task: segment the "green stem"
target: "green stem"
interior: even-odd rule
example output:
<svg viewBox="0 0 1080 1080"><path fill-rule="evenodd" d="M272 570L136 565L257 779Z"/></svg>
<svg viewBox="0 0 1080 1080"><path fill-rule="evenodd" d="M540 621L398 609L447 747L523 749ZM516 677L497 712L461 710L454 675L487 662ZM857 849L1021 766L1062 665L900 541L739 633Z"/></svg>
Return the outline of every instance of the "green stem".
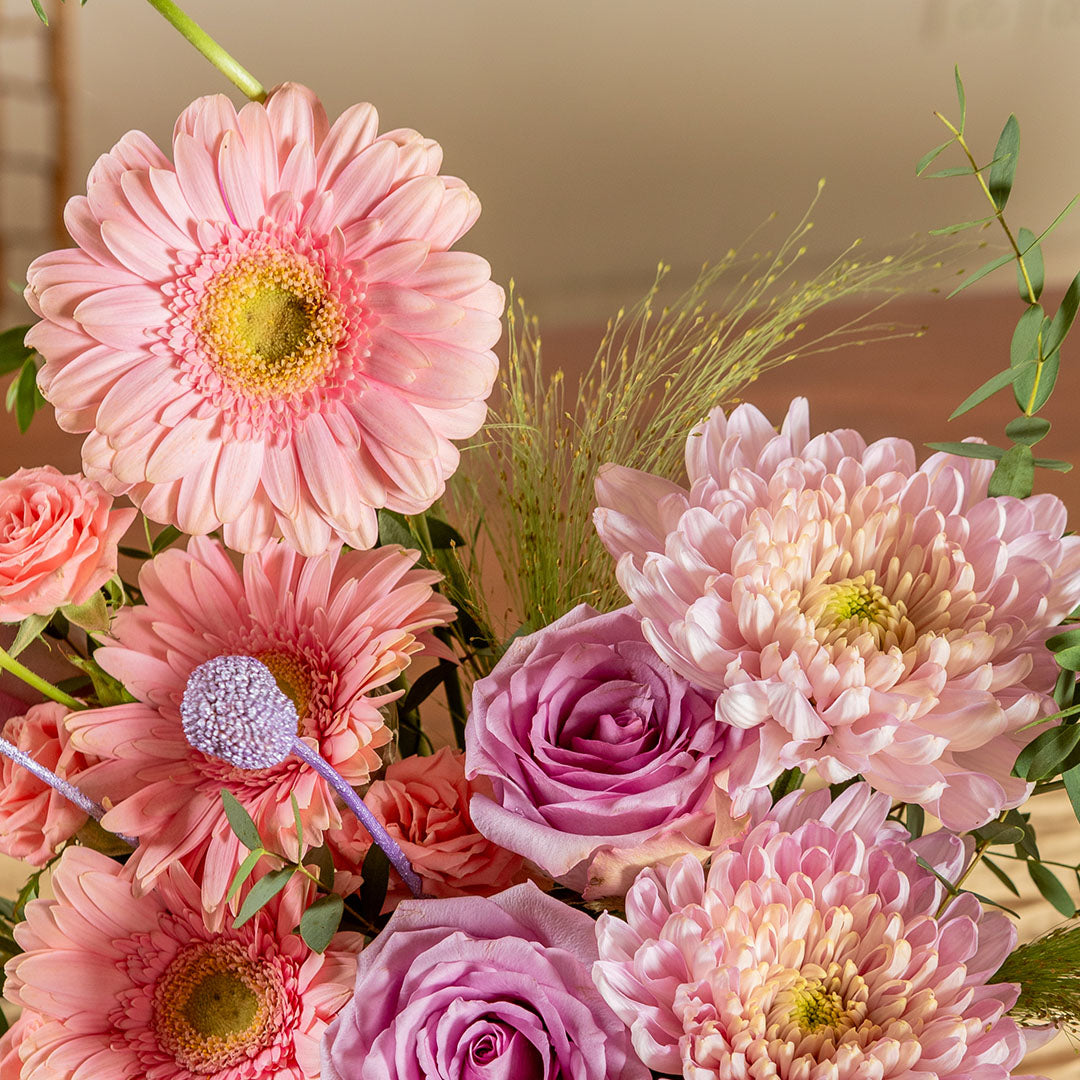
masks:
<svg viewBox="0 0 1080 1080"><path fill-rule="evenodd" d="M1024 260L1024 256L1004 217L1003 210L999 208L961 132L938 112L938 117L955 136L958 144L968 159L974 174L979 184L994 210L994 214L1005 234L1013 251L1028 294L1028 302L1033 305L1037 303L1037 297ZM1039 351L1032 389L1024 414L1028 417L1032 415L1037 398L1044 362L1041 351L1041 330L1039 340Z"/></svg>
<svg viewBox="0 0 1080 1080"><path fill-rule="evenodd" d="M0 648L0 668L7 671L47 697L74 710L80 710L86 708L85 703L73 697L42 678L10 656L4 649Z"/></svg>
<svg viewBox="0 0 1080 1080"><path fill-rule="evenodd" d="M171 0L147 0L150 4L180 32L194 47L251 100L262 103L268 94L262 85L187 14Z"/></svg>

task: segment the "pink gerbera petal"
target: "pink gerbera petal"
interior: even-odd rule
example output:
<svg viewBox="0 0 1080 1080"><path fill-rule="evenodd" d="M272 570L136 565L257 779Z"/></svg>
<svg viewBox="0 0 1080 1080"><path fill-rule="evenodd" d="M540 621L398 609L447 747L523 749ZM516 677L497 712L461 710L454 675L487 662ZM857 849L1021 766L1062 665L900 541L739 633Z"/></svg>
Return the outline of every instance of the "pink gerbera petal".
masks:
<svg viewBox="0 0 1080 1080"><path fill-rule="evenodd" d="M102 760L83 774L87 785L111 807L103 825L141 841L128 866L144 888L159 878L172 860L182 860L201 882L205 906L216 911L243 856L224 816L220 790L227 787L248 810L266 840L280 851L296 851L297 841L290 795L297 797L306 846L318 846L324 829L341 826L332 792L325 782L295 757L271 768L243 771L192 749L184 739L179 707L191 673L207 660L224 655L249 655L265 663L297 708L300 735L354 785L362 785L381 763L378 751L391 737L374 694L394 679L425 644L426 631L449 620L454 610L430 588L438 574L413 568L415 554L393 546L304 558L284 544L272 542L236 569L219 543L196 537L186 551L168 550L143 567L139 581L145 604L123 610L113 623L112 636L94 655L137 699L136 703L82 711L70 721L71 743Z"/></svg>
<svg viewBox="0 0 1080 1080"><path fill-rule="evenodd" d="M91 433L84 448L85 468L113 493L125 492L151 517L201 535L224 525L227 542L249 553L276 536L315 556L337 541L368 547L375 543L374 511L382 506L417 513L438 498L458 459L448 440L468 437L480 427L498 367L493 353L504 296L480 257L446 251L475 220L480 204L460 179L436 175L442 156L437 144L405 130L376 137L377 115L369 105L354 106L331 127L317 98L306 88L288 83L238 113L222 95L198 99L176 121L172 165L143 134L131 133L94 165L85 196L72 199L65 218L78 248L46 254L29 267L27 300L42 319L28 339L45 357L40 384L66 430ZM282 499L277 452L298 448L299 480ZM356 417L347 433L330 422L334 413ZM427 350L441 356L433 378ZM381 462L377 482L370 482L371 461ZM324 477L335 477L336 493L327 491Z"/></svg>

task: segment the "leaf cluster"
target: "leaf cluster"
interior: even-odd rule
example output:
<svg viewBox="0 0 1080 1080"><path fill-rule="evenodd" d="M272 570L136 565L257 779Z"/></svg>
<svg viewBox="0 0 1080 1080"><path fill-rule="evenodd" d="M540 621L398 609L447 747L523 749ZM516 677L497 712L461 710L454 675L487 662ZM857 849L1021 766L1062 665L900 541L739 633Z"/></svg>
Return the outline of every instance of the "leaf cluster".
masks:
<svg viewBox="0 0 1080 1080"><path fill-rule="evenodd" d="M37 386L37 375L40 359L36 352L22 343L30 326L16 326L0 334L0 376L17 373L8 386L5 401L6 410L14 415L20 432L26 432L36 412L46 403Z"/></svg>
<svg viewBox="0 0 1080 1080"><path fill-rule="evenodd" d="M949 296L953 296L1000 268L1014 262L1019 296L1026 306L1018 321L1010 345L1009 364L972 392L949 417L955 420L1000 391L1010 387L1021 415L1006 426L1005 435L1011 444L1005 447L972 442L940 442L928 444L932 449L967 457L995 460L996 464L987 493L1025 498L1032 493L1036 468L1068 472L1072 464L1051 458L1036 457L1033 447L1049 434L1051 421L1035 415L1047 402L1055 386L1061 362L1061 348L1080 307L1080 273L1073 279L1053 316L1047 314L1040 302L1046 277L1041 243L1064 219L1078 201L1078 194L1039 235L1024 227L1014 232L1003 215L1014 185L1020 142L1020 127L1014 114L1006 121L989 162L979 166L965 139L967 101L958 69L954 72L961 117L956 125L936 113L953 136L929 152L916 165L916 175L931 177L974 176L992 211L989 216L933 230L935 234L953 233L998 222L1012 250L978 267ZM926 173L928 166L955 143L967 158L967 165Z"/></svg>
<svg viewBox="0 0 1080 1080"><path fill-rule="evenodd" d="M309 948L318 953L324 952L339 929L345 910L344 898L333 891L334 869L329 850L324 846L303 854L303 828L298 804L294 795L290 795L296 828L299 857L295 862L275 852L264 843L253 820L238 800L226 789L221 789L221 796L226 817L232 831L248 850L248 854L240 864L229 887L226 899L231 902L264 859L280 861L283 865L267 871L255 880L246 894L233 921L234 929L244 925L281 892L297 873L310 878L322 892L303 911L298 928L300 935ZM307 868L314 865L316 874Z"/></svg>

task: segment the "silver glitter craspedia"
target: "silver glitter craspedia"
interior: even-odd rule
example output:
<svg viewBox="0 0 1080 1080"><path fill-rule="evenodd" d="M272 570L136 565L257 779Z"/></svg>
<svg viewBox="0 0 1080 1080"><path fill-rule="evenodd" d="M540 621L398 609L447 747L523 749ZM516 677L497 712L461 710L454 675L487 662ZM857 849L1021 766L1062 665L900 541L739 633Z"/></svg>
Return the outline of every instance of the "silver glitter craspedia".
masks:
<svg viewBox="0 0 1080 1080"><path fill-rule="evenodd" d="M180 709L185 737L194 748L243 769L262 769L278 764L291 753L297 732L298 717L295 705L279 688L273 675L265 665L253 657L241 655L222 655L197 666L188 679Z"/></svg>

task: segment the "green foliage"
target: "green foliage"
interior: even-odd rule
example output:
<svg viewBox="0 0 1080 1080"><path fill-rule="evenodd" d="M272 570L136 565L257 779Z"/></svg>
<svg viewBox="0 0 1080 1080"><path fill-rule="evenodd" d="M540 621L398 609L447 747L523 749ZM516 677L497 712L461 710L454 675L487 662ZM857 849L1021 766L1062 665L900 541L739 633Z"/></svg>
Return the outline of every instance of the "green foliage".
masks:
<svg viewBox="0 0 1080 1080"><path fill-rule="evenodd" d="M16 376L9 385L5 401L6 410L13 413L21 434L26 432L36 412L46 403L37 386L37 375L38 367L36 354L31 353L23 362Z"/></svg>
<svg viewBox="0 0 1080 1080"><path fill-rule="evenodd" d="M379 917L388 891L390 866L389 859L379 846L373 843L367 852L361 868L362 882L359 894L360 916L370 924L374 924Z"/></svg>
<svg viewBox="0 0 1080 1080"><path fill-rule="evenodd" d="M513 605L497 625L503 639L519 626L543 627L583 600L604 611L621 603L613 566L592 525L597 470L609 462L680 480L687 433L715 406L732 404L761 373L798 357L906 333L895 326L870 322L886 301L907 288L932 263L916 251L875 261L859 261L854 245L823 271L800 278L812 208L774 251L751 255L733 249L714 266L706 266L684 294L664 300L667 267L661 266L652 287L640 301L611 319L592 363L577 383L546 363L538 325L512 290L509 313L509 355L488 423L454 477L449 498L466 535L479 535L499 561ZM866 315L815 335L806 329L809 318L837 301L876 300Z"/></svg>
<svg viewBox="0 0 1080 1080"><path fill-rule="evenodd" d="M955 419L1010 385L1027 423L1012 422L1005 430L1013 445L995 454L998 462L989 485L989 494L1025 498L1033 492L1036 467L1067 471L1068 463L1034 457L1030 448L1050 430L1047 422L1034 420L1034 414L1045 405L1056 383L1060 365L1060 348L1080 308L1080 274L1074 279L1053 317L1048 320L1039 302L1045 282L1045 269L1041 242L1071 210L1080 196L1075 196L1040 235L1023 226L1014 233L1003 214L1013 189L1019 157L1020 129L1016 116L1010 115L1001 132L989 167L979 167L964 135L967 111L966 95L957 69L955 73L960 113L959 125L936 113L953 137L919 160L916 174L923 175L930 162L955 143L966 157L966 167L939 171L935 176L968 174L974 177L994 211L990 217L933 230L937 233L955 232L997 220L1012 250L983 264L950 293L952 297L1006 264L1015 262L1018 292L1027 306L1017 323L1010 349L1010 368L995 374L962 402L949 419ZM980 456L967 450L967 456Z"/></svg>
<svg viewBox="0 0 1080 1080"><path fill-rule="evenodd" d="M344 911L344 901L338 894L329 894L316 900L304 911L299 924L300 932L304 941L314 952L323 953L338 930Z"/></svg>
<svg viewBox="0 0 1080 1080"><path fill-rule="evenodd" d="M297 869L295 865L287 865L264 875L257 880L245 898L233 922L233 927L238 928L243 925L284 889Z"/></svg>
<svg viewBox="0 0 1080 1080"><path fill-rule="evenodd" d="M247 811L233 795L227 789L221 788L221 796L225 814L231 829L240 841L251 851L263 850L263 844L257 828Z"/></svg>
<svg viewBox="0 0 1080 1080"><path fill-rule="evenodd" d="M1075 1036L1080 1034L1080 927L1074 924L1059 927L1032 942L1020 946L1011 953L990 981L996 983L1016 983L1020 985L1020 994L1010 1013L1019 1023L1034 1025L1051 1024L1062 1027Z"/></svg>

